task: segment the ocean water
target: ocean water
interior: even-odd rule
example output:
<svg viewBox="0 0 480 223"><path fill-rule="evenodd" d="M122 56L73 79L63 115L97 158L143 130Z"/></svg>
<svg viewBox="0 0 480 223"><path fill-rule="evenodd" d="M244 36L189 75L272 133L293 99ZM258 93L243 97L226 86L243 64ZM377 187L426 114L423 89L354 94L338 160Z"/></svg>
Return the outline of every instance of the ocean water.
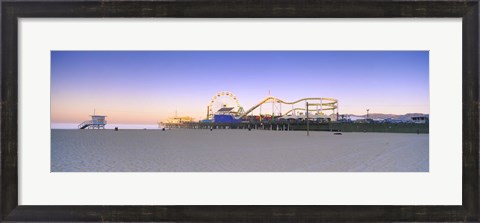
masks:
<svg viewBox="0 0 480 223"><path fill-rule="evenodd" d="M106 129L115 129L116 126L120 129L161 129L155 124L117 124L113 123L113 124L110 123L105 126ZM51 123L51 129L77 129L79 123Z"/></svg>

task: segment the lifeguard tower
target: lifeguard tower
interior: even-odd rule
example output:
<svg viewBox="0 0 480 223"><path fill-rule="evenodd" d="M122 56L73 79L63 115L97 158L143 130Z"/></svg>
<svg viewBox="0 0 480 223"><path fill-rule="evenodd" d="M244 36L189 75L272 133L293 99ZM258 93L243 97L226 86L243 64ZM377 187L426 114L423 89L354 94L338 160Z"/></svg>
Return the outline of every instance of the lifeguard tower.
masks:
<svg viewBox="0 0 480 223"><path fill-rule="evenodd" d="M102 115L97 115L93 114L95 115L91 115L91 120L89 120L85 121L78 125L78 129L105 129L105 125L107 124L106 117L108 116Z"/></svg>

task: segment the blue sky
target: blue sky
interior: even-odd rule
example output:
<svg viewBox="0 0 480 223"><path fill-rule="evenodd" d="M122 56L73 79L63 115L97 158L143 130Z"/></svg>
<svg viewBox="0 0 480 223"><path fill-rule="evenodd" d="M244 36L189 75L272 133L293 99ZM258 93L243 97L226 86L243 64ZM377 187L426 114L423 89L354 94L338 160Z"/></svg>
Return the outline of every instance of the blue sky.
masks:
<svg viewBox="0 0 480 223"><path fill-rule="evenodd" d="M235 94L244 108L248 109L270 93L274 96L289 101L307 97L326 97L339 99L339 113L363 114L368 107L371 113L384 113L401 114L417 112L429 114L429 51L51 51L52 123L79 122L86 118L96 109L97 113L106 114L117 123L136 124L149 124L165 119L175 114L192 116L197 119L205 117L207 105L215 93L221 91L229 91Z"/></svg>

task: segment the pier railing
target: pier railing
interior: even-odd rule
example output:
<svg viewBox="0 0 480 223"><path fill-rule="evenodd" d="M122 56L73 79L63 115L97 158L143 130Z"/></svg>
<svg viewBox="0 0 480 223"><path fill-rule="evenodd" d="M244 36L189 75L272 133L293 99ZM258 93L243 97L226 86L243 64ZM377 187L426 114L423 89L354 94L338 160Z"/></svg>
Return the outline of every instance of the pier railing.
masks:
<svg viewBox="0 0 480 223"><path fill-rule="evenodd" d="M87 127L93 124L93 121L92 120L89 120L85 121L81 123L78 125L78 129L82 129Z"/></svg>
<svg viewBox="0 0 480 223"><path fill-rule="evenodd" d="M422 124L412 123L352 123L330 122L320 123L314 122L310 124L310 131L331 131L354 132L380 132L403 133L429 133L429 123ZM245 129L268 130L276 130L299 131L306 131L306 122L291 122L280 121L276 122L250 122L234 123L215 123L211 122L207 123L197 122L187 122L179 124L166 124L166 128L182 128L205 129Z"/></svg>

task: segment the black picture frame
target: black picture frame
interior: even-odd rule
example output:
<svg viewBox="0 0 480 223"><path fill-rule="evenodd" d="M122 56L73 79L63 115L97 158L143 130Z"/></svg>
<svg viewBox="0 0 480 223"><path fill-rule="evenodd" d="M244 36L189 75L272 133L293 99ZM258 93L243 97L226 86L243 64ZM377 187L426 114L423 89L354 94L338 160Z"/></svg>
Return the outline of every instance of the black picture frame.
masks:
<svg viewBox="0 0 480 223"><path fill-rule="evenodd" d="M284 222L297 221L347 221L351 222L364 221L368 222L377 221L448 221L479 222L479 87L479 0L414 1L408 0L382 1L375 0L357 1L304 0L254 1L247 0L219 1L210 0L199 1L45 1L1 1L2 48L1 53L1 157L0 220L5 221L157 221L247 222L258 221ZM59 18L66 17L178 17L203 18L354 18L457 17L462 18L463 36L463 82L463 120L462 133L463 157L462 182L463 204L459 206L337 206L330 205L314 206L151 206L18 206L18 159L17 155L18 139L17 131L18 105L18 30L17 19L28 17L40 18L47 17Z"/></svg>

